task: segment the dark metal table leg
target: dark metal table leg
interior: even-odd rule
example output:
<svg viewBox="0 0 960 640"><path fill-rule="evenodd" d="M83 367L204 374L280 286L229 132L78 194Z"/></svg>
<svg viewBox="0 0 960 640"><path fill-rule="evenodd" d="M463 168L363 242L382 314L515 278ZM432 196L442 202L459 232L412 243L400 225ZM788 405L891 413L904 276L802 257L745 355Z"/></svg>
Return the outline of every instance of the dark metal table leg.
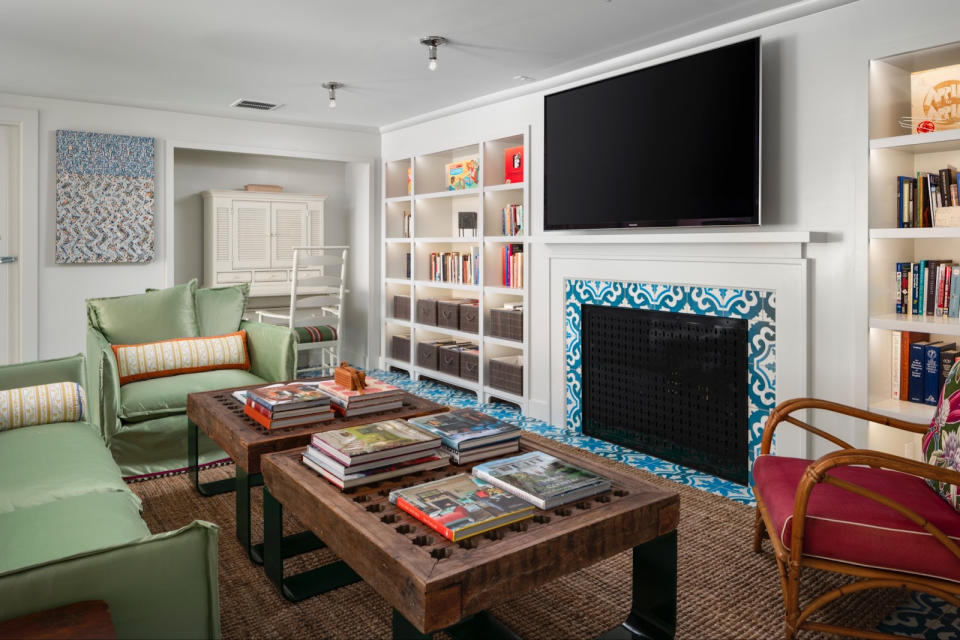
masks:
<svg viewBox="0 0 960 640"><path fill-rule="evenodd" d="M235 481L231 478L200 484L199 479L199 457L198 453L199 447L199 431L197 426L193 421L188 419L188 465L193 483L198 493L203 496L208 497L232 491L235 489Z"/></svg>
<svg viewBox="0 0 960 640"><path fill-rule="evenodd" d="M674 637L676 629L677 575L677 532L673 531L633 549L632 601L631 612L623 624L600 636L603 640L669 639Z"/></svg>
<svg viewBox="0 0 960 640"><path fill-rule="evenodd" d="M238 540L246 553L253 559L251 544L251 538L250 491L253 486L259 486L263 483L261 474L249 474L241 467L237 465L235 482L236 486L236 535Z"/></svg>
<svg viewBox="0 0 960 640"><path fill-rule="evenodd" d="M520 640L519 636L486 610L468 617L452 626L446 628L442 631L456 640ZM393 614L393 640L420 640L432 638L432 634L423 634L402 615L398 610L394 609Z"/></svg>
<svg viewBox="0 0 960 640"><path fill-rule="evenodd" d="M433 634L423 634L402 615L397 609L393 609L392 636L393 640L429 640Z"/></svg>
<svg viewBox="0 0 960 640"><path fill-rule="evenodd" d="M264 568L268 578L275 584L287 600L295 602L345 586L362 579L342 560L295 575L284 577L283 569L284 545L282 527L282 506L264 486L264 535L263 554Z"/></svg>

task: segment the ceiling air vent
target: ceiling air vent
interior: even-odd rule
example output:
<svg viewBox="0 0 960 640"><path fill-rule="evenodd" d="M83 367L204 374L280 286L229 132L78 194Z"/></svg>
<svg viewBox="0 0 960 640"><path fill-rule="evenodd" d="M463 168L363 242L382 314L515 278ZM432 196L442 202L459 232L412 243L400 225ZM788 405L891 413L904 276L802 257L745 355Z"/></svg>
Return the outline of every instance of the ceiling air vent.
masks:
<svg viewBox="0 0 960 640"><path fill-rule="evenodd" d="M267 111L274 110L283 105L268 102L245 99L240 99L231 104L233 107Z"/></svg>

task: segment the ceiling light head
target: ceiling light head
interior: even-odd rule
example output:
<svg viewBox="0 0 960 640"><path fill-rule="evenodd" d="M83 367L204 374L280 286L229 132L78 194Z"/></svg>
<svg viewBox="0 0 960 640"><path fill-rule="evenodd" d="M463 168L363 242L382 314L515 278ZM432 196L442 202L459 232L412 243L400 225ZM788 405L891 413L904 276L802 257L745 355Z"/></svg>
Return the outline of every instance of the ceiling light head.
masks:
<svg viewBox="0 0 960 640"><path fill-rule="evenodd" d="M513 80L520 82L530 82L534 80L534 78L526 75L520 74L513 76Z"/></svg>
<svg viewBox="0 0 960 640"><path fill-rule="evenodd" d="M448 43L449 42L445 37L439 36L428 36L420 39L420 43L428 48L428 69L432 71L437 68L437 47Z"/></svg>
<svg viewBox="0 0 960 640"><path fill-rule="evenodd" d="M343 83L337 82L326 82L322 84L322 87L328 90L329 100L328 106L331 108L336 108L336 90L341 88L344 86Z"/></svg>

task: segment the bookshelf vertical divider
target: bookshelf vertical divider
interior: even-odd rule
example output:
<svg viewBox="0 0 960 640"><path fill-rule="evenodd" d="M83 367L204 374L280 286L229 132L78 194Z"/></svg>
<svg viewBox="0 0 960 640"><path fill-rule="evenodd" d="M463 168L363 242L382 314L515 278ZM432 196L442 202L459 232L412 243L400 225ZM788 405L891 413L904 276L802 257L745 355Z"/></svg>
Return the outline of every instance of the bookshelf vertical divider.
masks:
<svg viewBox="0 0 960 640"><path fill-rule="evenodd" d="M894 275L897 262L916 262L927 259L960 261L960 227L897 228L897 176L916 176L918 171L934 172L949 165L960 166L960 129L950 129L918 135L900 125L901 118L910 115L911 77L912 72L960 63L960 42L871 60L869 70L869 152L867 182L868 303L867 368L865 379L867 405L872 411L911 422L927 422L933 417L934 407L893 397L892 337L894 331L930 333L931 339L960 342L960 319L896 313L895 304L897 288ZM870 425L866 446L915 459L921 455L919 435L903 433Z"/></svg>
<svg viewBox="0 0 960 640"><path fill-rule="evenodd" d="M486 139L479 142L385 161L382 184L381 253L381 369L403 369L415 380L426 377L474 392L482 403L493 399L509 401L526 411L529 391L529 285L530 279L529 130ZM418 365L416 354L418 341L449 339L477 343L479 354L478 381L473 381ZM479 332L475 333L416 322L417 301L431 298L461 298L478 300ZM429 256L432 251L468 251L472 249L479 251L479 283L468 285L430 281ZM523 364L523 392L518 394L493 387L488 364L492 357L521 355ZM490 335L490 310L509 302L520 302L523 307L523 341L518 341ZM448 163L478 159L478 186L460 190L447 190L445 168ZM503 287L500 256L506 245L522 245L523 257L522 287ZM523 206L523 228L515 237L502 232L499 213L505 206L518 204ZM506 149L523 146L523 182L507 182L504 168ZM472 237L461 237L458 226L459 211L477 211L477 228ZM410 297L410 317L394 318L394 298L397 294ZM393 353L393 336L410 335L409 354ZM409 212L409 233L405 235L404 212Z"/></svg>

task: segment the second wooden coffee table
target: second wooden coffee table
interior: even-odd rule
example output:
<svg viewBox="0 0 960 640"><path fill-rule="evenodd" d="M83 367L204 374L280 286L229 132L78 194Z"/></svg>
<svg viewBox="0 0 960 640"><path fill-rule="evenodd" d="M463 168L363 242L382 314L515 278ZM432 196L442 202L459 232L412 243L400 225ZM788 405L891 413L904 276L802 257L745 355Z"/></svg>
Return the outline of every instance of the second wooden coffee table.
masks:
<svg viewBox="0 0 960 640"><path fill-rule="evenodd" d="M510 636L509 630L484 612L490 608L559 577L633 548L633 604L627 621L604 638L671 638L676 625L676 529L679 517L679 495L602 465L599 458L572 457L550 441L521 437L521 451L541 450L612 479L611 491L551 510L536 510L534 518L455 543L449 541L388 502L387 495L394 488L418 484L456 473L470 472L472 464L422 472L342 492L300 462L300 451L264 455L265 571L288 599L297 600L363 579L394 607L394 637L419 637L443 629L480 638ZM284 576L281 545L283 508L307 525L341 560L295 576Z"/></svg>
<svg viewBox="0 0 960 640"><path fill-rule="evenodd" d="M188 464L196 490L205 497L236 490L236 535L241 544L255 562L262 563L262 544L252 545L250 527L250 488L262 484L260 463L262 454L306 447L314 433L391 419L415 417L445 411L447 407L405 392L402 396L403 404L401 408L349 418L337 418L331 421L271 431L264 428L244 414L243 407L232 395L235 390L255 388L261 385L190 394L187 398L188 436ZM198 440L200 430L222 448L236 464L235 478L206 483L199 483ZM285 537L283 551L285 558L318 547L315 536L308 531Z"/></svg>

